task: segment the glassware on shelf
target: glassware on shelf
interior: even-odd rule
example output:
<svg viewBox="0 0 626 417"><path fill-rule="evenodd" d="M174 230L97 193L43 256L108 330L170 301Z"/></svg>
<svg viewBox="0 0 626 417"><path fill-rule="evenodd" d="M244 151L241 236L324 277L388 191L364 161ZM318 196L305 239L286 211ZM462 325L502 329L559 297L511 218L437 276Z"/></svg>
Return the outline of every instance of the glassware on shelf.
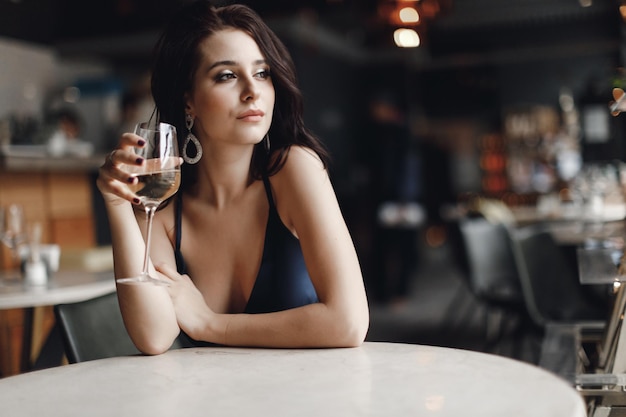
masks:
<svg viewBox="0 0 626 417"><path fill-rule="evenodd" d="M19 264L19 249L26 241L27 236L26 232L24 211L22 206L18 204L11 204L5 207L0 207L0 240L11 252L11 258L15 265ZM7 275L5 278L6 281L15 281L19 279L19 275L14 277Z"/></svg>
<svg viewBox="0 0 626 417"><path fill-rule="evenodd" d="M11 204L6 207L0 207L0 239L4 245L8 247L16 258L18 247L26 241L26 233L24 211L21 205L17 204Z"/></svg>
<svg viewBox="0 0 626 417"><path fill-rule="evenodd" d="M622 272L622 267L624 252L624 242L622 238L611 238L607 239L587 239L584 244L577 248L577 258L579 273L579 279L582 284L611 284L622 283L626 281L626 277Z"/></svg>
<svg viewBox="0 0 626 417"><path fill-rule="evenodd" d="M48 280L48 271L41 255L41 236L42 234L41 223L36 222L30 225L28 235L28 255L24 261L23 267L24 269L24 282L28 285L45 285Z"/></svg>

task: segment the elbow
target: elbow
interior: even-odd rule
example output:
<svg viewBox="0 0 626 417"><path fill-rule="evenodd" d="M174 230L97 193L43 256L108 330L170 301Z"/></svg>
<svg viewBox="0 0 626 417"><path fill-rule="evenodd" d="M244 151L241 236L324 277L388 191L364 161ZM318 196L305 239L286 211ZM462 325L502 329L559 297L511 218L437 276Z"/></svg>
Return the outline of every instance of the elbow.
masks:
<svg viewBox="0 0 626 417"><path fill-rule="evenodd" d="M342 320L336 321L335 346L333 347L343 347L347 348L358 347L364 343L369 327L369 313L366 308L365 312L349 314L344 315Z"/></svg>
<svg viewBox="0 0 626 417"><path fill-rule="evenodd" d="M152 343L136 343L135 345L138 350L144 355L152 356L159 355L166 352L169 348L162 344Z"/></svg>
<svg viewBox="0 0 626 417"><path fill-rule="evenodd" d="M162 354L169 350L169 348L165 348L163 345L151 344L136 344L137 349L144 355L153 356Z"/></svg>
<svg viewBox="0 0 626 417"><path fill-rule="evenodd" d="M139 340L132 339L135 346L142 354L151 356L158 355L166 352L170 349L173 344L173 340L170 338L161 337L161 338L154 337L150 337Z"/></svg>
<svg viewBox="0 0 626 417"><path fill-rule="evenodd" d="M367 331L359 332L361 331L356 331L352 332L347 332L338 342L337 347L348 348L352 348L361 346L365 340L365 338Z"/></svg>
<svg viewBox="0 0 626 417"><path fill-rule="evenodd" d="M346 347L357 347L363 344L365 340L369 327L369 315L366 315L366 317L361 318L352 325L347 333L346 342Z"/></svg>

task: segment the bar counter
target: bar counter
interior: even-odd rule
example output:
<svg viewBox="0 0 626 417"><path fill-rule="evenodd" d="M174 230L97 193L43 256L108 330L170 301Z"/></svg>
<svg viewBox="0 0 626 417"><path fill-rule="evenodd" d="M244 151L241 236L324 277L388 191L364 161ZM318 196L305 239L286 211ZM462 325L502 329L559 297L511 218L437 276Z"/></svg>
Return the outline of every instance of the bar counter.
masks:
<svg viewBox="0 0 626 417"><path fill-rule="evenodd" d="M75 155L51 156L36 146L22 146L13 151L14 147L8 148L4 147L0 152L0 168L5 171L10 172L95 172L101 166L105 159L105 154L97 154L81 156Z"/></svg>

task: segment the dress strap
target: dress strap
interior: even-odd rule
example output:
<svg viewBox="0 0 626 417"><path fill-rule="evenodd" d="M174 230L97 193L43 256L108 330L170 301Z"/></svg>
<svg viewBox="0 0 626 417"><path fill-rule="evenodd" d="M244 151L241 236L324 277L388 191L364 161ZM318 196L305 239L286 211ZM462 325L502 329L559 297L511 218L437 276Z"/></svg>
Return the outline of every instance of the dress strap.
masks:
<svg viewBox="0 0 626 417"><path fill-rule="evenodd" d="M264 186L268 200L270 207L271 211L275 211L276 210L274 202L273 195L271 189L271 185L269 179L267 175L263 175L262 179L264 184Z"/></svg>
<svg viewBox="0 0 626 417"><path fill-rule="evenodd" d="M182 193L178 193L175 203L175 259L178 273L182 274L186 273L185 262L181 252L182 221Z"/></svg>

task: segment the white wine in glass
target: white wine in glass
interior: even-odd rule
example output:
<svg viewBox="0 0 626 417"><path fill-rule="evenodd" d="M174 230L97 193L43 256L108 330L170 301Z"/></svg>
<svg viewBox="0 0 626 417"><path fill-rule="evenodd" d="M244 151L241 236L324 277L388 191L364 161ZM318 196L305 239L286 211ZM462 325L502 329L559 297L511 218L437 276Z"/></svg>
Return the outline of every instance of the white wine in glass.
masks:
<svg viewBox="0 0 626 417"><path fill-rule="evenodd" d="M127 170L138 179L128 187L139 197L146 213L146 231L144 261L141 274L137 276L117 279L117 283L150 283L168 285L168 282L149 275L149 255L153 217L158 206L177 192L180 184L180 167L181 159L179 158L177 136L175 127L166 123L160 123L155 127L151 128L148 123L139 123L135 129L135 134L142 137L146 142L144 147L135 148L135 153L144 159L144 163L140 166L127 166Z"/></svg>

